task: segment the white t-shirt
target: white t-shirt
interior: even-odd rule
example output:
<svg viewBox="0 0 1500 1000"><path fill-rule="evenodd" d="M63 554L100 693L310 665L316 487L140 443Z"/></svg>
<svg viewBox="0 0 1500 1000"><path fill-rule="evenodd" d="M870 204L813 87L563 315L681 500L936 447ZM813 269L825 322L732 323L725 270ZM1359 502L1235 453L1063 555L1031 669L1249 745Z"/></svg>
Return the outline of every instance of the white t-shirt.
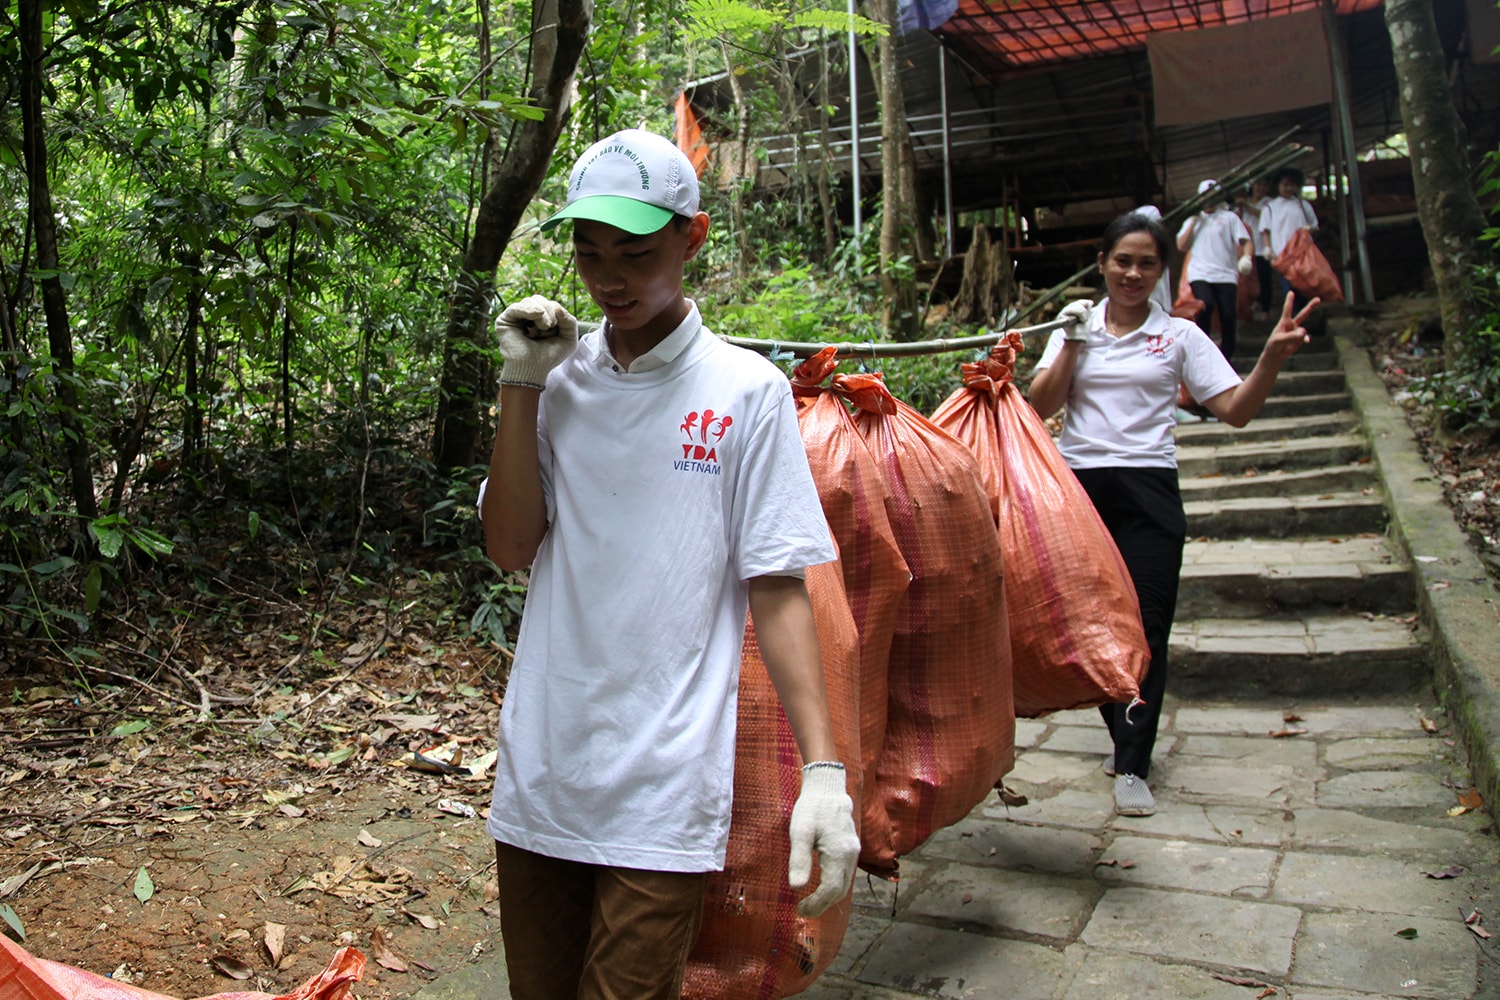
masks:
<svg viewBox="0 0 1500 1000"><path fill-rule="evenodd" d="M1184 383L1197 400L1206 400L1242 382L1213 341L1193 322L1169 316L1153 305L1147 320L1139 329L1115 339L1103 326L1108 298L1096 305L1087 323L1088 341L1077 358L1067 400L1059 449L1071 469L1114 467L1176 467L1174 421L1179 383ZM1036 370L1049 368L1064 345L1062 329L1052 333Z"/></svg>
<svg viewBox="0 0 1500 1000"><path fill-rule="evenodd" d="M1218 208L1206 215L1200 214L1184 222L1177 235L1179 240L1186 234L1190 225L1194 227L1190 248L1191 256L1186 273L1189 281L1238 284L1237 260L1240 255L1239 240L1250 240L1250 235L1242 220L1233 212L1223 208Z"/></svg>
<svg viewBox="0 0 1500 1000"><path fill-rule="evenodd" d="M1280 254L1288 242L1299 228L1315 228L1317 224L1316 214L1305 199L1278 197L1270 200L1262 210L1259 224L1260 230L1270 232L1270 252L1272 258Z"/></svg>
<svg viewBox="0 0 1500 1000"><path fill-rule="evenodd" d="M600 329L581 338L578 349L549 375L540 405L539 446L549 528L535 559L500 723L495 788L486 828L494 839L551 857L636 869L691 872L723 868L730 819L738 684L750 578L794 572L836 557L799 433L788 379L764 357L721 341L704 328L695 306L673 337L682 343L680 354L647 371L618 372Z"/></svg>
<svg viewBox="0 0 1500 1000"><path fill-rule="evenodd" d="M1251 235L1254 255L1265 257L1267 250L1261 228L1262 210L1270 200L1267 196L1254 201L1247 201L1241 208L1242 219Z"/></svg>

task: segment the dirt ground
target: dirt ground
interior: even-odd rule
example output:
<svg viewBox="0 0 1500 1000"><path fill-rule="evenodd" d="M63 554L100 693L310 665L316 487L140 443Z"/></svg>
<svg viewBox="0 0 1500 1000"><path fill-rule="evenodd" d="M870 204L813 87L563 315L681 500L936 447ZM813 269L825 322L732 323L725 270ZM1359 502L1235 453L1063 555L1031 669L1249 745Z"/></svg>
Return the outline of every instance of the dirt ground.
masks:
<svg viewBox="0 0 1500 1000"><path fill-rule="evenodd" d="M341 944L357 945L371 960L357 994L364 1000L402 997L498 947L492 848L482 823L505 658L492 646L432 634L417 579L392 581L389 597L331 612L310 629L308 608L271 605L233 619L251 630L229 635L215 607L178 610L175 626L148 619L116 622L108 641L94 641L109 657L82 667L0 643L0 918L23 931L31 953L178 998L242 990L285 993L321 970ZM1500 568L1500 451L1493 438L1453 440L1433 432L1413 410L1414 428L1476 548ZM1411 323L1432 305L1413 299L1371 318L1376 366L1396 393L1431 357ZM414 769L414 750L439 762Z"/></svg>
<svg viewBox="0 0 1500 1000"><path fill-rule="evenodd" d="M111 703L141 695L139 684L94 689L94 705L70 687L11 681L0 688L0 746L0 905L11 906L33 954L179 998L243 989L284 994L321 970L341 945L353 944L370 959L358 992L365 1000L402 996L497 947L493 851L482 820L490 795L484 748L492 746L499 707L464 654L398 644L297 694L277 693L199 724L197 709L149 694L122 714ZM456 774L411 769L413 749L450 762L461 751ZM215 680L218 692L252 686L257 676L224 668ZM129 716L126 735L87 738L90 730ZM463 768L463 756L477 766L477 777Z"/></svg>

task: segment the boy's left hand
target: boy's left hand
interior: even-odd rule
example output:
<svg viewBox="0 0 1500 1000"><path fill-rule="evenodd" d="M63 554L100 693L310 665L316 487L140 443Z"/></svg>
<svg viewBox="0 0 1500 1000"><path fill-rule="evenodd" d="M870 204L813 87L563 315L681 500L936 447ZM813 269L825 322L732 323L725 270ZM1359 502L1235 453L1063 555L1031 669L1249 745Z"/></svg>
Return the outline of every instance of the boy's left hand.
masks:
<svg viewBox="0 0 1500 1000"><path fill-rule="evenodd" d="M799 914L809 917L817 916L845 897L850 892L860 850L860 841L854 825L852 801L845 789L845 771L842 765L830 766L831 762L817 762L803 767L801 792L792 812L789 828L791 847L788 868L788 883L794 889L805 886L811 877L812 855L817 852L821 872L820 885L797 906Z"/></svg>

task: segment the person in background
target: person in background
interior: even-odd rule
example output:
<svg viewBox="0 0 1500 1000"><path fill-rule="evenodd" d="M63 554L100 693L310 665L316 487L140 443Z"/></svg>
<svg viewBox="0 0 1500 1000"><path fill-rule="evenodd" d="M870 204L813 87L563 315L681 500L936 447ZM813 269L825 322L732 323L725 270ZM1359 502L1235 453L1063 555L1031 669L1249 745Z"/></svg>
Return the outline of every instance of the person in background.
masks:
<svg viewBox="0 0 1500 1000"><path fill-rule="evenodd" d="M1254 267L1258 283L1258 294L1255 306L1255 320L1264 319L1269 314L1275 285L1269 249L1260 225L1262 209L1270 200L1271 184L1266 178L1255 178L1239 205L1240 215L1252 238Z"/></svg>
<svg viewBox="0 0 1500 1000"><path fill-rule="evenodd" d="M1226 358L1232 358L1236 346L1238 279L1253 270L1251 237L1240 217L1230 210L1221 189L1215 201L1183 222L1176 237L1177 248L1185 254L1192 253L1185 270L1194 297L1204 304L1194 321L1206 333L1211 333L1212 316L1217 312L1220 324L1220 350ZM1200 196L1219 187L1214 179L1206 179L1197 186Z"/></svg>
<svg viewBox="0 0 1500 1000"><path fill-rule="evenodd" d="M1298 230L1316 231L1318 223L1316 213L1309 202L1300 196L1304 181L1303 173L1295 168L1287 167L1280 171L1275 178L1276 197L1269 200L1261 210L1259 224L1262 238L1266 245L1269 260L1273 261L1281 254L1287 243ZM1300 311L1306 305L1307 297L1295 291L1285 277L1277 272L1274 279L1281 295L1294 294L1295 308Z"/></svg>
<svg viewBox="0 0 1500 1000"><path fill-rule="evenodd" d="M1152 300L1162 307L1165 312L1169 314L1173 311L1175 291L1171 277L1170 270L1164 258L1163 263L1162 277L1152 292ZM1134 211L1146 218L1160 222L1162 215L1158 207L1153 204L1144 204Z"/></svg>
<svg viewBox="0 0 1500 1000"><path fill-rule="evenodd" d="M748 607L762 654L805 765L789 825L788 884L806 886L817 856L821 881L798 907L805 916L820 913L849 893L860 846L829 714L805 569L836 556L799 433L788 380L768 359L715 338L683 291L684 270L709 233L693 165L669 139L628 129L590 146L571 169L566 205L542 229L570 220L578 275L605 322L579 339L576 321L556 302L532 295L504 310L495 325L501 354L499 425L480 507L488 554L504 570L533 567L498 731L498 758L487 830L496 842L501 922L511 994L517 1000L677 1000L701 921L708 874L724 866L730 824L738 678Z"/></svg>
<svg viewBox="0 0 1500 1000"><path fill-rule="evenodd" d="M1100 710L1115 746L1104 768L1115 777L1114 796L1119 815L1151 816L1157 805L1147 782L1167 682L1169 633L1174 613L1187 524L1178 487L1173 415L1180 382L1222 422L1241 428L1261 410L1284 363L1309 340L1301 313L1293 314L1290 294L1253 370L1242 379L1203 331L1190 321L1172 317L1151 300L1172 241L1159 222L1128 212L1105 228L1099 260L1107 296L1096 305L1082 300L1067 304L1058 316L1070 323L1051 334L1030 389L1028 401L1044 419L1066 405L1059 448L1093 502L1126 563L1138 596L1151 658L1137 703L1104 705Z"/></svg>

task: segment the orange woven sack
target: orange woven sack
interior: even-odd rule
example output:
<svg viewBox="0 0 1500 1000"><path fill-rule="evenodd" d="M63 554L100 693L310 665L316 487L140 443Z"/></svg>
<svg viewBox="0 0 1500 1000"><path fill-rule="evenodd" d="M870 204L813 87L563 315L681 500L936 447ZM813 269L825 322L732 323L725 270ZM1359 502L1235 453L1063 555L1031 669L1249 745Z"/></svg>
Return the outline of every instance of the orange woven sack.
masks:
<svg viewBox="0 0 1500 1000"><path fill-rule="evenodd" d="M1288 241L1281 252L1273 262L1273 267L1284 276L1293 289L1305 295L1321 297L1324 304L1344 301L1342 287L1330 264L1314 242L1309 230L1299 228Z"/></svg>
<svg viewBox="0 0 1500 1000"><path fill-rule="evenodd" d="M1204 310L1205 304L1194 295L1187 277L1188 264L1191 258L1191 250L1184 255L1170 315L1192 321Z"/></svg>
<svg viewBox="0 0 1500 1000"><path fill-rule="evenodd" d="M1259 297L1260 287L1258 273L1253 266L1250 272L1239 276L1237 282L1236 315L1239 320L1249 320L1253 318L1255 305Z"/></svg>
<svg viewBox="0 0 1500 1000"><path fill-rule="evenodd" d="M961 365L965 387L956 391L934 412L933 421L973 447L981 466L995 469L985 480L1000 483L998 533L1006 567L1015 710L1018 717L1034 717L1054 711L1134 700L1150 659L1134 586L1113 539L1055 445L1044 423L1013 385L1013 374L1022 339L1012 332L980 362Z"/></svg>
<svg viewBox="0 0 1500 1000"><path fill-rule="evenodd" d="M861 866L879 875L895 875L898 857L918 848L932 833L963 818L1014 765L1014 719L1003 563L991 510L973 455L959 442L890 394L879 374L835 375L834 388L855 407L854 419L885 481L890 521L912 579L899 608L890 657L887 727L875 777L891 825L887 838L868 831L862 839Z"/></svg>
<svg viewBox="0 0 1500 1000"><path fill-rule="evenodd" d="M0 1000L172 1000L165 995L140 988L65 964L35 957L19 945L0 935ZM345 947L337 950L325 969L289 993L278 996L256 991L239 991L214 994L200 1000L345 1000L355 982L362 978L366 957L357 949Z"/></svg>
<svg viewBox="0 0 1500 1000"><path fill-rule="evenodd" d="M886 493L883 479L845 404L826 382L837 364L835 348L829 347L800 364L793 372L792 383L801 433L825 514L839 549L839 563L860 643L860 723L863 787L861 830L879 838L888 838L889 825L873 774L884 739L887 713L889 655L899 605L910 581L910 573L900 552L886 509Z"/></svg>
<svg viewBox="0 0 1500 1000"><path fill-rule="evenodd" d="M811 889L794 891L787 885L788 823L800 789L800 755L761 656L752 625L746 631L739 688L732 814L725 869L710 877L700 935L689 960L682 996L687 1000L775 1000L803 991L835 959L851 916L849 897L812 919L797 914L796 903ZM809 567L806 579L813 606L836 744L842 761L859 760L859 644L836 563ZM856 803L861 795L857 768L847 771L847 790ZM822 875L815 867L814 882Z"/></svg>

